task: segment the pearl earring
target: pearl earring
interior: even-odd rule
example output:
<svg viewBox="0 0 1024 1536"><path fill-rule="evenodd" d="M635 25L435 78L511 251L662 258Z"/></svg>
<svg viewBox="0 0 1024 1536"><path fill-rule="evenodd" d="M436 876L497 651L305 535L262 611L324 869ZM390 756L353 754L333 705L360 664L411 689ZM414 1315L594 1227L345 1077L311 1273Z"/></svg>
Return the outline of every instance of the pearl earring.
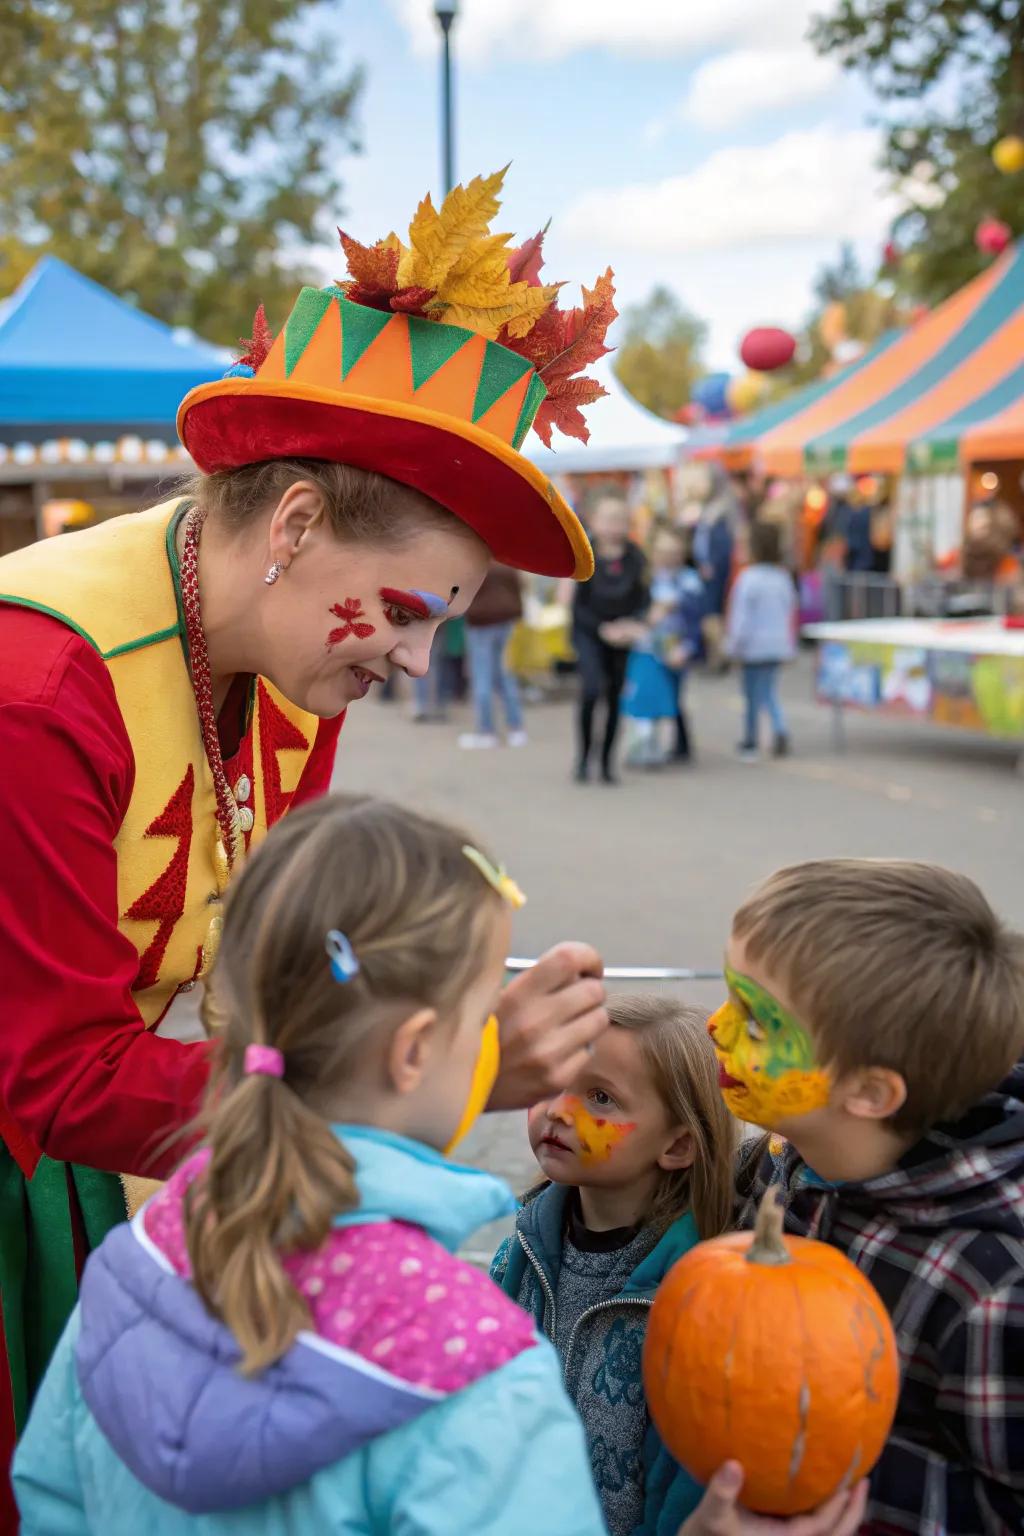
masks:
<svg viewBox="0 0 1024 1536"><path fill-rule="evenodd" d="M264 578L265 583L269 586L276 583L285 568L280 562L275 561L270 566Z"/></svg>

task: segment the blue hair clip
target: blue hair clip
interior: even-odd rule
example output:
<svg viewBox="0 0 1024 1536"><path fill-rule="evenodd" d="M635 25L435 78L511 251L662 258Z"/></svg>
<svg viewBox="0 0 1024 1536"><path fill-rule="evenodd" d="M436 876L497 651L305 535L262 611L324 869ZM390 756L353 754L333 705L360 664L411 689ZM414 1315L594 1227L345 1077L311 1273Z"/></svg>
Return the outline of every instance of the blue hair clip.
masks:
<svg viewBox="0 0 1024 1536"><path fill-rule="evenodd" d="M349 940L345 934L339 930L331 930L327 933L325 945L326 951L329 958L332 977L338 984L345 984L352 980L360 971L360 964Z"/></svg>

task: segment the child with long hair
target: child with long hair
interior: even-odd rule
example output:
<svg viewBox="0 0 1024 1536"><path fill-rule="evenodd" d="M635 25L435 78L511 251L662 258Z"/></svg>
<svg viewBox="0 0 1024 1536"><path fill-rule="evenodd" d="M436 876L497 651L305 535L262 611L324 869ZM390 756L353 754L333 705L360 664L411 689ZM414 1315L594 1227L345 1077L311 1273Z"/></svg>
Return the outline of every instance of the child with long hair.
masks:
<svg viewBox="0 0 1024 1536"><path fill-rule="evenodd" d="M189 1532L520 1532L523 1517L552 1519L559 1531L591 1536L602 1529L577 1416L560 1386L556 1358L522 1312L453 1251L475 1228L515 1208L504 1184L443 1155L487 1100L497 1064L495 1005L504 972L515 887L457 831L387 803L326 800L285 820L248 863L227 903L221 948L209 989L209 1020L219 1037L205 1141L131 1223L115 1229L87 1266L80 1302L46 1378L17 1458L16 1482L25 1533L90 1532L111 1536Z"/></svg>
<svg viewBox="0 0 1024 1536"><path fill-rule="evenodd" d="M529 1117L530 1141L546 1180L526 1197L514 1234L497 1254L491 1275L527 1310L558 1351L567 1388L584 1421L594 1476L611 1536L674 1536L681 1520L697 1506L700 1490L667 1453L649 1420L641 1377L641 1357L648 1312L657 1286L674 1263L698 1241L719 1235L730 1224L736 1151L735 1124L722 1102L715 1055L703 1011L666 998L614 997L609 1004L611 1027L596 1043L590 1061L567 1092L535 1106Z"/></svg>
<svg viewBox="0 0 1024 1536"><path fill-rule="evenodd" d="M219 1037L203 1143L131 1222L113 1230L87 1263L80 1298L46 1374L13 1466L24 1536L282 1536L286 1531L361 1536L511 1536L544 1525L564 1536L601 1536L605 1529L578 1416L562 1386L557 1356L521 1309L454 1251L477 1227L515 1209L506 1185L445 1158L487 1101L498 1065L497 1024L492 1015L502 978L517 887L458 831L383 802L330 799L294 814L272 830L228 896L221 947L207 993L207 1022ZM770 1527L737 1508L743 1470L728 1462L679 1536L758 1536ZM834 1504L793 1531L795 1536L852 1536L854 1524L836 1524Z"/></svg>

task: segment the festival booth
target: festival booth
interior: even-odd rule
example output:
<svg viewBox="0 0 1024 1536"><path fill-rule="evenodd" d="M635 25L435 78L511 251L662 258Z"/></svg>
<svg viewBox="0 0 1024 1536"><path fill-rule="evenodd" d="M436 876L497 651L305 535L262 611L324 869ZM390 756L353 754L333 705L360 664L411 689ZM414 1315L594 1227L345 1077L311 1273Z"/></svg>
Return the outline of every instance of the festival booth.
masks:
<svg viewBox="0 0 1024 1536"><path fill-rule="evenodd" d="M715 440L697 448L731 468L815 486L837 471L888 478L892 487L893 575L906 588L954 564L965 542L965 518L972 501L996 497L1020 519L1024 506L1024 253L1012 246L984 272L906 331L886 334L854 365L726 428ZM820 642L818 696L838 709L846 704L961 726L1009 739L1024 738L1024 635L1009 618L960 623L895 616L884 620L807 627L804 634ZM897 583L870 576L865 580L883 582L898 601Z"/></svg>
<svg viewBox="0 0 1024 1536"><path fill-rule="evenodd" d="M192 461L178 443L174 422L178 404L188 389L222 375L231 354L146 315L53 256L45 256L0 308L0 555L46 533L125 509L125 493L133 506L148 492L138 482L152 482L154 497L161 481L190 470Z"/></svg>

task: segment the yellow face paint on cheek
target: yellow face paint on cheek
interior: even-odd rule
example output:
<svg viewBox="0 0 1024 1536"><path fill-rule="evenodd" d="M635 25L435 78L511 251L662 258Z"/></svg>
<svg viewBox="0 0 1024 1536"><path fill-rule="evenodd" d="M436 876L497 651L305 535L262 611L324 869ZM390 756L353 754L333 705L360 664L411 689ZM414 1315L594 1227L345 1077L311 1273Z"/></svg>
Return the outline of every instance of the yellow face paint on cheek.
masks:
<svg viewBox="0 0 1024 1536"><path fill-rule="evenodd" d="M773 997L748 978L727 971L727 981L744 1006L729 1001L713 1015L708 1025L719 1060L719 1083L725 1102L735 1116L769 1129L781 1122L809 1113L827 1104L832 1089L829 1074L817 1066L809 1036Z"/></svg>
<svg viewBox="0 0 1024 1536"><path fill-rule="evenodd" d="M614 1148L636 1129L636 1122L619 1122L593 1116L580 1099L574 1096L567 1096L565 1102L571 1114L579 1148L580 1161L586 1163L606 1161L611 1157Z"/></svg>
<svg viewBox="0 0 1024 1536"><path fill-rule="evenodd" d="M449 1155L466 1136L485 1109L500 1070L500 1027L496 1016L492 1015L485 1025L482 1033L479 1053L475 1067L468 1098L458 1127L444 1150L444 1155Z"/></svg>

